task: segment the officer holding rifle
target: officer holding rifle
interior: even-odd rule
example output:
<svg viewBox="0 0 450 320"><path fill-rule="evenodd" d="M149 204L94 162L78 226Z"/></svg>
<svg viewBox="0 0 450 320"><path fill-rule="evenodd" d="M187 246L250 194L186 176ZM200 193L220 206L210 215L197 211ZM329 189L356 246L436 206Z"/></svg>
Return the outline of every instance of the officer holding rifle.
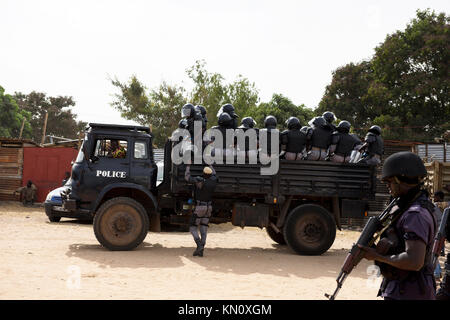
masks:
<svg viewBox="0 0 450 320"><path fill-rule="evenodd" d="M363 257L369 260L373 260L380 268L383 280L379 293L385 300L410 300L417 299L424 300L435 299L436 285L433 274L434 269L431 262L433 241L437 229L436 218L434 214L434 207L426 191L422 189L423 185L422 181L427 172L422 161L416 154L409 152L400 152L387 157L382 170L382 179L387 183L390 194L398 200L397 204L400 210L393 218L394 220L390 227L382 234L376 248L360 245L359 248L364 251Z"/></svg>

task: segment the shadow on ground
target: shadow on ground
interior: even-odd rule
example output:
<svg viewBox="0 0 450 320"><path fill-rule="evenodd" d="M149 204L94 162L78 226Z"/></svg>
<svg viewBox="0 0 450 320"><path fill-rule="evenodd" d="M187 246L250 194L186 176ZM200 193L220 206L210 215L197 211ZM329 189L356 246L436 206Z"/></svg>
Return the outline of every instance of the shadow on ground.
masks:
<svg viewBox="0 0 450 320"><path fill-rule="evenodd" d="M97 263L103 268L145 268L152 269L177 268L185 266L185 258L209 271L215 272L230 273L240 275L265 274L286 277L294 276L311 279L321 277L336 277L348 250L336 250L332 249L320 256L302 256L294 254L290 249L284 246L274 244L271 248L220 248L216 247L206 248L204 257L192 257L194 246L166 247L159 243L152 244L145 242L133 251L110 251L104 248L99 244L72 244L65 255ZM367 278L365 272L354 272L353 276Z"/></svg>

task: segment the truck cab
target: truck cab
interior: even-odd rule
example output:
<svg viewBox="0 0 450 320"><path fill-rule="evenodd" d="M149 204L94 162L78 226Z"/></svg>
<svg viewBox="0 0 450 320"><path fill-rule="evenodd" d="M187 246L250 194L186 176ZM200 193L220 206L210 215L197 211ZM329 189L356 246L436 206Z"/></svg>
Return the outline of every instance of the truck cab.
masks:
<svg viewBox="0 0 450 320"><path fill-rule="evenodd" d="M57 221L62 217L67 217L83 219L93 219L96 212L107 201L119 197L128 198L146 207L145 212L149 217L156 211L157 205L155 198L158 167L154 160L150 128L141 126L111 125L106 124L90 123L85 133L85 138L75 161L72 166L71 178L65 186L60 189L62 203L58 205L49 198L44 205L48 216L51 221Z"/></svg>

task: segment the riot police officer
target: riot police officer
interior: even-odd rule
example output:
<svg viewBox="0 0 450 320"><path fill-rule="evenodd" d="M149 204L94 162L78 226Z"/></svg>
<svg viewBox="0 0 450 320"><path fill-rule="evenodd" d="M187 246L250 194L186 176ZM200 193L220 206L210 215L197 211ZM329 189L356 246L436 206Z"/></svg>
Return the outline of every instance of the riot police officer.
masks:
<svg viewBox="0 0 450 320"><path fill-rule="evenodd" d="M383 280L379 293L384 299L393 300L411 300L418 299L422 300L435 299L436 284L433 273L432 258L432 247L437 227L434 212L434 206L428 196L428 192L423 187L423 180L428 174L420 157L411 152L399 152L390 156L385 160L382 170L382 180L387 183L390 194L397 199L398 212L391 225L381 236L376 248L372 248L360 246L368 260L373 260L380 268Z"/></svg>
<svg viewBox="0 0 450 320"><path fill-rule="evenodd" d="M305 133L300 130L302 127L300 122L297 117L290 117L285 123L288 129L281 133L281 144L285 149L285 160L302 160L305 155L304 153L306 148L307 136Z"/></svg>
<svg viewBox="0 0 450 320"><path fill-rule="evenodd" d="M278 143L277 150L272 150L271 143L272 140L274 135L279 134L278 130L277 129L277 120L274 115L270 115L265 117L264 122L264 128L259 130L259 137L261 140L261 133L264 132L266 137L267 137L266 141L267 145L267 156L273 156L273 154L278 153L279 156L281 146ZM261 143L264 143L264 141L260 141L260 146L261 148ZM265 151L263 145L261 150Z"/></svg>
<svg viewBox="0 0 450 320"><path fill-rule="evenodd" d="M197 247L193 254L193 255L202 257L205 246L209 221L212 211L212 197L218 182L215 170L212 166L208 167L204 167L202 176L192 177L190 173L190 165L186 165L185 180L189 183L193 184L195 207L191 219L190 231L193 237ZM198 231L200 231L200 235L199 237Z"/></svg>
<svg viewBox="0 0 450 320"><path fill-rule="evenodd" d="M450 300L450 252L447 252L446 259L443 271L444 271L444 275L442 281L441 281L439 290L437 291L436 298L438 300ZM445 227L446 239L448 241L450 241L450 219L448 219L447 222L446 229ZM450 191L450 184L444 187L449 193ZM450 207L450 201L448 202L447 203L447 207Z"/></svg>
<svg viewBox="0 0 450 320"><path fill-rule="evenodd" d="M254 130L255 134L256 141L255 146L254 148L250 148L250 140L249 136L246 136L244 142L244 147L237 145L237 156L241 158L249 159L249 157L252 157L256 159L257 155L258 139L258 128L255 128L256 122L252 117L244 117L241 121L241 125L236 129L241 130L246 133L249 129ZM236 139L236 144L237 144L237 140Z"/></svg>
<svg viewBox="0 0 450 320"><path fill-rule="evenodd" d="M234 137L231 141L227 141L227 133L226 135L227 130L232 129L234 124L234 119L226 112L222 112L218 118L218 125L211 128L219 131L222 135L222 148L217 148L217 146L214 150L214 154L218 156L228 156L234 154ZM215 137L212 138L215 140Z"/></svg>
<svg viewBox="0 0 450 320"><path fill-rule="evenodd" d="M327 153L329 147L331 143L331 136L333 132L332 129L323 117L314 117L309 123L312 128L308 133L307 137L310 145L310 149L308 153L307 160L325 160Z"/></svg>
<svg viewBox="0 0 450 320"><path fill-rule="evenodd" d="M200 121L202 124L202 128L203 126L203 120L202 115L198 112L196 110L193 104L189 103L186 103L182 108L181 114L184 119L185 117L187 124L186 129L188 130L191 136L192 142L193 142L195 138L201 138L200 136L198 137L194 137L194 125L196 121Z"/></svg>
<svg viewBox="0 0 450 320"><path fill-rule="evenodd" d="M363 157L359 162L364 162L370 165L377 165L381 163L381 157L384 152L384 142L381 136L381 129L378 125L373 125L368 131L365 138L364 143L360 148L360 152L364 152Z"/></svg>
<svg viewBox="0 0 450 320"><path fill-rule="evenodd" d="M345 163L349 162L352 151L357 149L360 145L360 141L353 136L349 134L351 126L349 122L344 120L339 123L337 127L335 132L331 135L331 144L329 150L329 157L332 162Z"/></svg>
<svg viewBox="0 0 450 320"><path fill-rule="evenodd" d="M238 119L238 115L235 113L235 109L233 105L229 103L225 104L218 110L217 117L218 119L222 113L228 113L231 117L233 119L231 123L231 127L232 129L236 129L238 124L237 117Z"/></svg>
<svg viewBox="0 0 450 320"><path fill-rule="evenodd" d="M207 115L206 117L207 112L205 107L201 105L196 105L195 108L196 112L200 114L202 117L202 132L204 133L206 131L207 125Z"/></svg>
<svg viewBox="0 0 450 320"><path fill-rule="evenodd" d="M333 112L329 111L325 111L322 116L326 121L331 131L334 132L336 130L336 126L332 123L337 120Z"/></svg>

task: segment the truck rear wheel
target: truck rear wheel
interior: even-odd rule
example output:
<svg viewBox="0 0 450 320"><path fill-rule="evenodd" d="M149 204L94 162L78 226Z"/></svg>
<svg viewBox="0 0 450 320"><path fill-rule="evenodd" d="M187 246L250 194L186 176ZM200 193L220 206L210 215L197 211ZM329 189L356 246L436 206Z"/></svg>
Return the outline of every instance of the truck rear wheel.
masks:
<svg viewBox="0 0 450 320"><path fill-rule="evenodd" d="M143 242L149 229L149 218L145 209L139 202L127 197L119 197L108 200L101 205L94 217L94 232L97 239L103 246L110 250L119 251L124 251L133 249Z"/></svg>
<svg viewBox="0 0 450 320"><path fill-rule="evenodd" d="M334 242L336 234L336 228L334 219L326 209L320 206L312 204L305 204L297 207L291 211L286 221L284 228L284 237L289 247L297 253L303 255L319 255L327 251Z"/></svg>
<svg viewBox="0 0 450 320"><path fill-rule="evenodd" d="M275 242L281 245L286 245L286 240L285 242L284 236L282 232L279 233L274 230L271 226L267 226L266 229L266 231L269 237Z"/></svg>

